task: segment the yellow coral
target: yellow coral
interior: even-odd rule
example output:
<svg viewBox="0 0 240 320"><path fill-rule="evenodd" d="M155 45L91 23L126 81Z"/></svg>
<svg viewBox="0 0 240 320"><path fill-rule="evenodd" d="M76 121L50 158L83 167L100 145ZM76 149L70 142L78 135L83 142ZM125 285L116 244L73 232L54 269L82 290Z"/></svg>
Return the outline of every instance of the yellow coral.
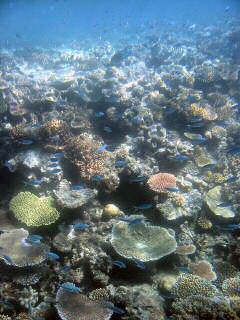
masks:
<svg viewBox="0 0 240 320"><path fill-rule="evenodd" d="M55 222L59 217L59 213L53 206L53 200L51 197L39 198L35 195L29 192L20 192L11 200L10 205L10 209L14 214L17 219L24 223L28 226L39 226L48 225Z"/></svg>

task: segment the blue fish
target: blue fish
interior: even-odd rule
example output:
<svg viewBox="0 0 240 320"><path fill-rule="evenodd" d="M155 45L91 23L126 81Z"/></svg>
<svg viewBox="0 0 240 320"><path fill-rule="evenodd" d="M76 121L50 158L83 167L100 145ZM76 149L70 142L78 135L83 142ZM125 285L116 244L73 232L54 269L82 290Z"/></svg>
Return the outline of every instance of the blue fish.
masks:
<svg viewBox="0 0 240 320"><path fill-rule="evenodd" d="M237 176L233 176L228 178L223 182L228 183L232 183L236 181L237 181L238 177Z"/></svg>
<svg viewBox="0 0 240 320"><path fill-rule="evenodd" d="M208 141L208 138L206 137L201 137L199 138L198 138L191 140L191 143L195 145L201 144Z"/></svg>
<svg viewBox="0 0 240 320"><path fill-rule="evenodd" d="M52 157L51 156L50 161L55 163L58 162L59 162L59 158L57 157Z"/></svg>
<svg viewBox="0 0 240 320"><path fill-rule="evenodd" d="M138 177L130 179L131 182L141 182L145 181L148 177L149 176L138 176Z"/></svg>
<svg viewBox="0 0 240 320"><path fill-rule="evenodd" d="M103 114L105 113L100 111L95 113L95 117L99 118L104 117L105 114Z"/></svg>
<svg viewBox="0 0 240 320"><path fill-rule="evenodd" d="M34 124L30 127L35 128L37 128L35 129L41 128L42 125L39 123L35 123L37 124Z"/></svg>
<svg viewBox="0 0 240 320"><path fill-rule="evenodd" d="M230 224L222 226L217 226L220 227L222 230L227 231L232 231L240 229L240 225L236 224Z"/></svg>
<svg viewBox="0 0 240 320"><path fill-rule="evenodd" d="M12 258L11 257L7 255L3 255L3 258L10 264L14 264Z"/></svg>
<svg viewBox="0 0 240 320"><path fill-rule="evenodd" d="M145 210L149 209L153 207L153 205L148 203L143 203L145 204L141 204L135 207L136 209Z"/></svg>
<svg viewBox="0 0 240 320"><path fill-rule="evenodd" d="M30 238L26 238L26 242L32 245L40 245L41 243L41 241L39 240L35 240Z"/></svg>
<svg viewBox="0 0 240 320"><path fill-rule="evenodd" d="M65 283L61 285L60 286L60 287L67 291L74 293L78 293L81 292L81 289L77 287L72 283Z"/></svg>
<svg viewBox="0 0 240 320"><path fill-rule="evenodd" d="M176 109L169 107L165 109L164 109L163 113L164 111L164 115L168 116L174 114L176 111Z"/></svg>
<svg viewBox="0 0 240 320"><path fill-rule="evenodd" d="M115 313L121 315L125 314L125 311L121 308L114 306L114 304L108 301L105 301L103 304L105 307L113 311L113 313Z"/></svg>
<svg viewBox="0 0 240 320"><path fill-rule="evenodd" d="M144 218L143 217L141 218L136 218L130 221L128 226L130 227L138 225L144 222Z"/></svg>
<svg viewBox="0 0 240 320"><path fill-rule="evenodd" d="M108 146L109 145L105 144L96 151L99 153L101 153L105 151Z"/></svg>
<svg viewBox="0 0 240 320"><path fill-rule="evenodd" d="M43 237L39 235L30 235L29 234L28 239L35 240L39 240L39 241L43 240Z"/></svg>
<svg viewBox="0 0 240 320"><path fill-rule="evenodd" d="M54 174L58 174L58 173L62 172L62 169L58 168L56 168L49 171Z"/></svg>
<svg viewBox="0 0 240 320"><path fill-rule="evenodd" d="M168 187L170 188L166 188L164 189L170 192L179 192L179 189L176 187Z"/></svg>
<svg viewBox="0 0 240 320"><path fill-rule="evenodd" d="M73 228L75 231L79 231L84 230L90 227L90 225L85 223L78 223L74 225L73 224Z"/></svg>
<svg viewBox="0 0 240 320"><path fill-rule="evenodd" d="M120 268L126 268L126 264L119 260L115 260L111 261L112 264L118 266Z"/></svg>
<svg viewBox="0 0 240 320"><path fill-rule="evenodd" d="M35 186L36 187L41 185L42 181L41 179L31 179L30 181L26 182L23 183L26 185Z"/></svg>
<svg viewBox="0 0 240 320"><path fill-rule="evenodd" d="M231 203L229 202L224 202L217 205L217 206L221 208L224 208L232 206L231 205Z"/></svg>
<svg viewBox="0 0 240 320"><path fill-rule="evenodd" d="M30 145L34 142L32 140L28 139L22 139L24 140L19 140L18 142L23 145Z"/></svg>
<svg viewBox="0 0 240 320"><path fill-rule="evenodd" d="M174 267L181 272L186 273L192 273L192 271L187 267Z"/></svg>
<svg viewBox="0 0 240 320"><path fill-rule="evenodd" d="M199 122L203 120L203 117L199 115L198 116L194 116L190 118L190 122L193 123Z"/></svg>
<svg viewBox="0 0 240 320"><path fill-rule="evenodd" d="M50 259L51 260L56 260L60 259L59 255L56 254L52 252L47 252L46 255L46 257Z"/></svg>
<svg viewBox="0 0 240 320"><path fill-rule="evenodd" d="M112 129L110 127L106 126L104 126L103 130L108 133L112 133Z"/></svg>
<svg viewBox="0 0 240 320"><path fill-rule="evenodd" d="M61 270L64 272L68 272L71 268L71 266L67 265L65 265L61 267Z"/></svg>
<svg viewBox="0 0 240 320"><path fill-rule="evenodd" d="M75 185L71 187L71 190L74 191L80 191L84 189L84 187L80 185Z"/></svg>
<svg viewBox="0 0 240 320"><path fill-rule="evenodd" d="M169 157L172 159L177 162L183 162L188 160L190 158L188 156L184 155L175 155L177 156Z"/></svg>
<svg viewBox="0 0 240 320"><path fill-rule="evenodd" d="M59 168L59 164L57 163L52 163L47 166L50 168Z"/></svg>
<svg viewBox="0 0 240 320"><path fill-rule="evenodd" d="M187 125L187 128L191 129L202 128L205 124L202 122L198 122L191 124Z"/></svg>
<svg viewBox="0 0 240 320"><path fill-rule="evenodd" d="M0 304L4 306L5 308L13 310L14 309L15 309L14 305L8 301L2 300L0 300Z"/></svg>
<svg viewBox="0 0 240 320"><path fill-rule="evenodd" d="M132 259L135 263L137 267L143 270L147 269L146 268L146 265L144 264L145 263L139 260L134 258L135 259Z"/></svg>
<svg viewBox="0 0 240 320"><path fill-rule="evenodd" d="M92 180L97 182L101 182L103 179L103 177L99 175L95 175L91 177Z"/></svg>
<svg viewBox="0 0 240 320"><path fill-rule="evenodd" d="M15 165L14 165L10 162L6 160L4 163L4 164L8 169L11 173L15 172L16 168Z"/></svg>
<svg viewBox="0 0 240 320"><path fill-rule="evenodd" d="M117 160L115 163L115 167L117 168L121 168L125 166L126 165L126 161L124 160Z"/></svg>
<svg viewBox="0 0 240 320"><path fill-rule="evenodd" d="M64 157L64 153L62 152L56 152L58 153L54 153L54 157L59 158L60 158Z"/></svg>
<svg viewBox="0 0 240 320"><path fill-rule="evenodd" d="M227 154L233 155L239 153L240 151L240 146L236 146L228 148L226 152L227 152Z"/></svg>

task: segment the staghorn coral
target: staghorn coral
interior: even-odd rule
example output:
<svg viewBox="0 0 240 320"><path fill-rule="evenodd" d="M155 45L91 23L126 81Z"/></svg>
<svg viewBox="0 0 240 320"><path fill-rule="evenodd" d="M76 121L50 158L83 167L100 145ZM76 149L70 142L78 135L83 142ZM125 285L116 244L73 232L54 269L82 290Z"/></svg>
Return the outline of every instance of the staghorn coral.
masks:
<svg viewBox="0 0 240 320"><path fill-rule="evenodd" d="M173 293L176 297L178 299L184 299L190 296L195 295L201 295L207 297L213 297L219 294L219 292L217 288L209 281L198 276L190 274L186 274L184 273L179 276L175 285L173 289Z"/></svg>
<svg viewBox="0 0 240 320"><path fill-rule="evenodd" d="M50 197L39 198L35 195L29 192L19 192L10 202L10 209L14 214L17 219L24 223L28 226L39 226L48 225L54 223L59 217L59 213L53 206L53 199Z"/></svg>
<svg viewBox="0 0 240 320"><path fill-rule="evenodd" d="M188 114L190 117L195 116L202 116L203 119L210 121L216 120L218 116L211 108L210 110L210 106L206 105L208 106L203 107L199 104L195 103L193 103L188 110Z"/></svg>
<svg viewBox="0 0 240 320"><path fill-rule="evenodd" d="M213 270L213 266L207 261L203 260L196 263L191 263L189 264L189 268L192 272L193 274L205 279L212 281L217 279L217 275L216 274Z"/></svg>
<svg viewBox="0 0 240 320"><path fill-rule="evenodd" d="M114 225L112 232L111 243L114 248L118 254L126 258L130 259L134 258L145 262L157 260L171 253L176 249L177 245L175 238L169 233L167 229L160 227L154 226L150 226L144 223L139 224L131 226L127 223L123 222L119 222Z"/></svg>
<svg viewBox="0 0 240 320"><path fill-rule="evenodd" d="M91 135L83 133L75 137L70 138L64 150L67 158L77 167L82 178L86 181L92 181L92 177L97 176L101 177L99 183L105 187L109 190L114 190L118 187L119 183L119 179L115 167L114 163L115 155L105 150L101 152L98 151L101 146L103 145L103 141L99 139L94 139Z"/></svg>
<svg viewBox="0 0 240 320"><path fill-rule="evenodd" d="M166 191L167 188L172 188L176 187L176 178L173 174L165 173L157 173L157 174L150 176L150 177L147 182L148 185L150 189L158 193L160 193Z"/></svg>
<svg viewBox="0 0 240 320"><path fill-rule="evenodd" d="M204 230L208 230L212 228L212 223L209 219L204 216L202 216L198 218L197 223L200 228Z"/></svg>
<svg viewBox="0 0 240 320"><path fill-rule="evenodd" d="M75 292L70 292L61 287L57 292L56 299L57 305L56 305L59 316L63 320L109 320L112 314L112 311L105 307L102 301L95 301L82 294Z"/></svg>
<svg viewBox="0 0 240 320"><path fill-rule="evenodd" d="M33 266L39 264L46 259L46 253L49 247L43 244L36 245L32 245L26 242L26 239L29 235L28 231L21 228L22 229L16 229L9 232L5 233L0 236L0 245L2 249L0 253L0 258L3 259L6 264L13 265L18 267Z"/></svg>

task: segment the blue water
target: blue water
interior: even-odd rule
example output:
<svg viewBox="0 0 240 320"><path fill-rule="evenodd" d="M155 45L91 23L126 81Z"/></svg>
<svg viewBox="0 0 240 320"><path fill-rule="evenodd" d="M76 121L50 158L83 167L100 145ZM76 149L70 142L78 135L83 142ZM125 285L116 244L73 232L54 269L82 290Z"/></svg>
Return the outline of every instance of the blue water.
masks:
<svg viewBox="0 0 240 320"><path fill-rule="evenodd" d="M203 27L220 23L227 23L234 18L240 18L240 2L237 0L211 0L207 1L195 0L173 0L169 1L159 0L150 0L146 1L140 0L103 1L99 0L42 0L44 1L32 0L27 1L21 0L12 1L0 0L0 41L1 45L14 46L52 44L60 44L69 40L88 39L117 40L124 36L136 35L136 33L143 33L149 30L156 31L165 29L184 28L193 24Z"/></svg>

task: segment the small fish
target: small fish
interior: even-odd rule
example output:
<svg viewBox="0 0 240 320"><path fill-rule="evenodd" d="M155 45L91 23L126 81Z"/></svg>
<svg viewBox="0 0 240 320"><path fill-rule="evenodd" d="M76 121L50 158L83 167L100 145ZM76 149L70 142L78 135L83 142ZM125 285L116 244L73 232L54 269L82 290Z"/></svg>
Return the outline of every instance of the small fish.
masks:
<svg viewBox="0 0 240 320"><path fill-rule="evenodd" d="M37 128L35 129L41 128L42 125L39 123L35 123L37 124L34 124L30 127L35 128Z"/></svg>
<svg viewBox="0 0 240 320"><path fill-rule="evenodd" d="M165 109L164 109L163 113L164 111L164 115L168 116L174 114L176 111L176 109L169 107Z"/></svg>
<svg viewBox="0 0 240 320"><path fill-rule="evenodd" d="M99 153L101 153L105 151L108 146L109 145L105 144L96 151Z"/></svg>
<svg viewBox="0 0 240 320"><path fill-rule="evenodd" d="M230 6L226 6L224 10L226 12L228 12L230 10Z"/></svg>
<svg viewBox="0 0 240 320"><path fill-rule="evenodd" d="M59 158L60 158L64 157L64 153L62 152L56 152L58 153L54 153L54 157Z"/></svg>
<svg viewBox="0 0 240 320"><path fill-rule="evenodd" d="M120 268L126 268L126 264L119 260L115 260L111 261L112 264L118 266Z"/></svg>
<svg viewBox="0 0 240 320"><path fill-rule="evenodd" d="M186 273L192 273L192 271L187 267L174 267L181 272Z"/></svg>
<svg viewBox="0 0 240 320"><path fill-rule="evenodd" d="M41 185L42 181L41 179L31 179L31 180L27 182L22 182L26 185L28 185L37 187Z"/></svg>
<svg viewBox="0 0 240 320"><path fill-rule="evenodd" d="M100 111L95 113L95 117L99 118L104 117L105 114L103 114L105 113Z"/></svg>
<svg viewBox="0 0 240 320"><path fill-rule="evenodd" d="M67 265L65 265L61 267L61 270L64 272L68 272L71 268L71 266Z"/></svg>
<svg viewBox="0 0 240 320"><path fill-rule="evenodd" d="M51 260L58 260L60 258L59 255L56 254L52 252L47 252L46 255L46 257L50 259Z"/></svg>
<svg viewBox="0 0 240 320"><path fill-rule="evenodd" d="M199 122L203 120L203 117L199 115L197 116L195 116L191 117L190 122L193 123Z"/></svg>
<svg viewBox="0 0 240 320"><path fill-rule="evenodd" d="M202 122L198 122L191 124L187 125L187 128L191 129L202 128L205 124Z"/></svg>
<svg viewBox="0 0 240 320"><path fill-rule="evenodd" d="M30 145L34 142L32 140L28 139L22 139L24 140L19 140L18 142L23 145Z"/></svg>
<svg viewBox="0 0 240 320"><path fill-rule="evenodd" d="M54 163L59 162L59 158L57 157L52 157L51 156L50 161Z"/></svg>
<svg viewBox="0 0 240 320"><path fill-rule="evenodd" d="M40 245L41 243L41 241L40 240L36 240L29 238L27 238L26 241L27 243L35 245Z"/></svg>
<svg viewBox="0 0 240 320"><path fill-rule="evenodd" d="M26 238L33 240L37 240L39 241L43 240L43 237L39 235L30 235Z"/></svg>
<svg viewBox="0 0 240 320"><path fill-rule="evenodd" d="M48 168L59 168L59 164L57 163L52 163L48 165Z"/></svg>
<svg viewBox="0 0 240 320"><path fill-rule="evenodd" d="M145 204L141 204L135 207L136 209L145 210L149 209L153 207L153 205L148 203L143 203Z"/></svg>
<svg viewBox="0 0 240 320"><path fill-rule="evenodd" d="M206 137L200 137L202 138L197 138L192 140L191 143L195 145L201 144L208 141L208 138Z"/></svg>
<svg viewBox="0 0 240 320"><path fill-rule="evenodd" d="M112 133L112 129L110 127L106 126L104 126L103 130L108 133Z"/></svg>
<svg viewBox="0 0 240 320"><path fill-rule="evenodd" d="M240 229L240 225L236 224L230 224L222 226L217 226L220 227L222 230L227 231L232 231Z"/></svg>
<svg viewBox="0 0 240 320"><path fill-rule="evenodd" d="M97 182L101 182L103 179L103 177L99 175L95 175L91 177L92 180Z"/></svg>
<svg viewBox="0 0 240 320"><path fill-rule="evenodd" d="M85 223L78 223L74 225L73 224L73 229L76 231L80 231L86 229L90 227L90 225Z"/></svg>
<svg viewBox="0 0 240 320"><path fill-rule="evenodd" d="M237 176L233 176L228 178L223 182L228 183L232 183L236 181L237 181L238 177Z"/></svg>
<svg viewBox="0 0 240 320"><path fill-rule="evenodd" d="M81 289L75 286L74 284L70 283L65 283L61 285L60 286L60 287L67 291L74 293L73 292L79 293L80 291L81 293Z"/></svg>
<svg viewBox="0 0 240 320"><path fill-rule="evenodd" d="M4 164L8 169L11 173L15 172L16 168L14 164L13 164L9 161L6 160L4 163Z"/></svg>
<svg viewBox="0 0 240 320"><path fill-rule="evenodd" d="M226 152L227 152L227 154L233 155L239 153L240 153L240 146L233 146L235 147L228 148Z"/></svg>
<svg viewBox="0 0 240 320"><path fill-rule="evenodd" d="M234 288L233 290L238 293L240 293L240 288Z"/></svg>
<svg viewBox="0 0 240 320"><path fill-rule="evenodd" d="M141 218L136 218L130 221L128 225L130 227L138 225L144 222L144 218L143 217Z"/></svg>
<svg viewBox="0 0 240 320"><path fill-rule="evenodd" d="M221 208L224 208L232 206L231 205L231 203L229 202L224 202L217 205L217 206Z"/></svg>
<svg viewBox="0 0 240 320"><path fill-rule="evenodd" d="M71 187L71 190L74 191L81 191L83 188L83 186L79 185L75 185Z"/></svg>
<svg viewBox="0 0 240 320"><path fill-rule="evenodd" d="M115 168L121 168L125 166L126 165L126 161L124 160L117 160L115 163Z"/></svg>
<svg viewBox="0 0 240 320"><path fill-rule="evenodd" d="M190 158L188 156L184 155L175 155L177 156L169 157L172 159L177 162L183 162L188 160Z"/></svg>
<svg viewBox="0 0 240 320"><path fill-rule="evenodd" d="M14 305L8 301L0 300L0 304L9 309L13 309L11 310L15 309Z"/></svg>
<svg viewBox="0 0 240 320"><path fill-rule="evenodd" d="M147 269L146 268L146 265L144 264L145 263L137 259L132 259L135 263L137 267L143 270Z"/></svg>
<svg viewBox="0 0 240 320"><path fill-rule="evenodd" d="M12 258L11 257L7 255L3 255L3 258L10 264L14 264Z"/></svg>
<svg viewBox="0 0 240 320"><path fill-rule="evenodd" d="M106 301L103 305L107 308L113 311L113 313L115 313L121 315L125 314L125 311L121 308L114 306L114 304L110 302Z"/></svg>
<svg viewBox="0 0 240 320"><path fill-rule="evenodd" d="M54 174L58 174L58 173L62 172L62 169L58 168L56 168L49 171Z"/></svg>
<svg viewBox="0 0 240 320"><path fill-rule="evenodd" d="M179 189L176 187L168 187L170 188L166 188L164 189L170 192L179 192Z"/></svg>
<svg viewBox="0 0 240 320"><path fill-rule="evenodd" d="M138 176L138 177L130 179L131 182L141 182L145 181L148 177L149 176Z"/></svg>

